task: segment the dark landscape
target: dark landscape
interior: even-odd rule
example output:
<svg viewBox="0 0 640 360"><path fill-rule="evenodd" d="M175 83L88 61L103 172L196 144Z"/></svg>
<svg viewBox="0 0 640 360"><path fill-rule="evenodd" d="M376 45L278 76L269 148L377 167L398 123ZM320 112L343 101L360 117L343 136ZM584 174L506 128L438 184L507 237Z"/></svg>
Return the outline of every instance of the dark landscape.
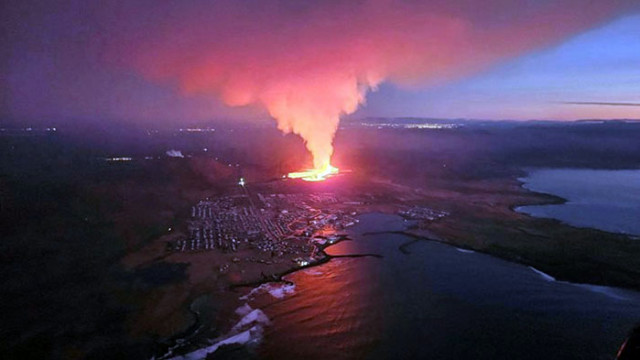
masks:
<svg viewBox="0 0 640 360"><path fill-rule="evenodd" d="M640 17L639 0L222 0L196 1L150 0L70 1L2 0L0 10L0 359L299 360L376 360L399 359L458 360L640 360Z"/></svg>
<svg viewBox="0 0 640 360"><path fill-rule="evenodd" d="M282 255L256 250L198 250L183 252L173 250L176 239L186 238L193 205L206 198L216 198L243 193L237 182L242 175L255 201L257 193L311 194L332 193L332 204L323 211L358 214L379 211L393 214L421 207L447 214L430 220L418 213L416 224L403 232L419 240L438 241L535 267L559 280L640 289L640 242L634 237L569 226L554 220L533 218L513 211L514 206L526 204L561 203L563 199L522 189L518 180L530 168L637 168L640 161L640 123L630 122L548 124L543 122L478 124L465 122L455 129L367 129L354 120L345 127L336 140L338 166L352 171L320 184L281 179L281 174L301 166L305 158L283 160L266 154L282 154L295 149L298 144L269 127L242 126L242 138L251 137L254 141L239 141L239 129L224 123L207 125L216 131L197 133L168 129L113 128L107 137L101 128L99 147L91 139L94 129L31 130L7 127L2 133L2 249L4 322L2 352L16 358L40 354L44 357L98 357L108 349L110 357L139 358L159 353L193 325L193 304L209 309L196 320L210 322L207 332L211 338L227 330L230 312L238 305L236 285L272 281L300 265L290 260L303 257L311 264L324 261L321 255L308 259L315 245L301 240L287 240L301 249ZM166 150L179 149L185 157L168 157ZM107 161L114 157L130 157L131 161ZM596 146L590 139L595 132L600 137ZM386 147L397 143L400 136L404 146ZM325 231L339 231L334 224ZM410 121L435 122L425 118ZM245 258L266 259L246 262Z"/></svg>

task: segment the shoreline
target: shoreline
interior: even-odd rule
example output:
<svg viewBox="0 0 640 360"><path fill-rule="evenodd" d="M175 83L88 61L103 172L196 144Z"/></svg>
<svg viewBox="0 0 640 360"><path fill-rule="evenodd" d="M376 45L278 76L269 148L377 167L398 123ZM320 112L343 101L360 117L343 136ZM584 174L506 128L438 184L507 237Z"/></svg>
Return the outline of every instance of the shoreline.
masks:
<svg viewBox="0 0 640 360"><path fill-rule="evenodd" d="M409 229L403 230L368 232L362 233L363 236L369 236L389 234L401 235L406 236L412 239L403 243L398 246L398 250L405 254L412 254L408 248L420 241L426 241L435 242L450 246L463 252L475 252L490 256L516 264L531 267L551 277L556 281L560 281L578 285L582 285L605 286L637 291L640 291L640 286L625 286L621 284L603 283L584 281L571 277L571 276L556 269L548 269L547 265L533 261L529 259L525 259L520 255L510 256L503 253L493 252L489 250L474 248L468 245L455 243L445 239L426 236L413 232ZM617 235L626 235L624 234L614 234ZM545 270L538 270L541 268ZM572 227L577 229L581 228Z"/></svg>
<svg viewBox="0 0 640 360"><path fill-rule="evenodd" d="M296 285L292 282L283 278L289 275L301 271L306 270L326 264L333 259L344 258L355 258L368 257L383 258L383 255L375 254L354 254L332 255L326 253L325 250L344 241L354 241L347 235L340 235L336 241L322 244L314 243L318 253L322 255L321 258L308 264L301 266L295 266L281 272L272 274L256 281L233 283L228 285L227 290L236 294L238 289L245 288L251 288L256 289L263 285L275 283L281 283L287 286ZM193 302L191 302L188 307L189 312L196 316L194 323L190 325L188 329L176 335L171 336L172 345L166 345L167 351L162 354L157 354L159 359L188 359L190 353L204 350L200 348L183 353L179 349L184 342L191 340L196 336L201 327L199 320L199 314L192 309ZM238 334L229 334L237 325L243 321L242 319L218 338L224 337L225 338L217 342L220 346L234 344L239 342L228 342L228 340L237 336L242 340L249 341L245 333L253 329L254 327ZM206 354L211 355L220 347L216 347L216 349ZM240 300L249 294L237 298ZM178 350L179 355L172 352ZM249 306L246 302L244 306Z"/></svg>
<svg viewBox="0 0 640 360"><path fill-rule="evenodd" d="M358 233L363 237L378 235L391 234L407 236L411 239L398 245L398 250L405 254L411 254L410 247L420 241L429 241L443 244L465 253L472 253L476 252L509 262L527 267L547 281L553 282L564 283L585 288L595 292L600 292L607 296L618 299L626 298L611 291L617 289L638 291L639 289L632 287L625 287L576 281L572 281L561 274L557 275L553 270L549 273L539 270L538 263L517 259L459 244L455 244L438 236L425 236L410 231L418 226L414 225L401 230L379 231ZM295 286L295 283L285 279L287 275L323 265L335 258L348 258L370 257L383 258L383 255L375 254L358 254L330 255L326 253L326 249L343 241L355 241L350 235L343 235L333 243L314 243L322 258L303 266L296 266L257 281L236 283L230 284L227 290L236 293L236 289L247 288L257 289L266 284L281 283L287 286ZM207 352L207 356L213 354L224 345L232 345L244 347L253 340L249 335L254 332L259 332L261 337L261 330L257 329L255 325L244 331L237 333L232 332L240 324L245 322L245 317L241 316L240 320L230 329L220 336L214 344L207 347L214 351ZM189 359L191 353L206 351L205 348L198 348L182 354L169 356L173 359ZM258 307L251 312L258 312L264 315ZM246 302L239 308L250 306ZM397 214L387 213L385 214L401 216ZM376 211L359 214L364 215ZM234 342L233 339L239 340ZM251 293L250 291L245 297Z"/></svg>
<svg viewBox="0 0 640 360"><path fill-rule="evenodd" d="M506 181L511 184L511 189L496 193L495 197L504 199L501 204L496 204L489 200L473 211L457 211L452 214L453 218L445 219L430 223L427 227L427 235L415 227L403 231L406 235L426 240L435 241L461 248L476 251L515 263L533 266L550 274L560 280L574 283L616 287L640 291L640 272L632 256L625 256L621 258L615 254L631 254L638 250L640 237L620 232L611 232L590 227L578 227L553 218L537 217L514 210L520 206L553 205L566 204L569 200L556 195L536 191L526 188L523 178L530 169L519 169L519 173L512 174ZM492 212L489 216L477 216L483 211ZM500 210L502 204L504 210Z"/></svg>
<svg viewBox="0 0 640 360"><path fill-rule="evenodd" d="M640 288L619 286L613 285L593 283L586 282L572 281L568 278L562 277L562 274L554 274L553 271L549 272L543 271L538 268L536 263L519 261L513 258L505 257L499 255L491 252L473 248L464 245L456 244L440 239L435 239L430 237L424 236L405 230L399 230L395 231L380 231L363 233L360 235L367 236L384 235L386 234L406 236L413 239L403 243L398 246L398 250L407 255L412 253L407 248L421 241L435 242L449 246L459 251L467 253L478 253L516 264L528 267L545 278L550 278L549 281L564 282L575 285L598 286L603 286L635 291L640 291Z"/></svg>
<svg viewBox="0 0 640 360"><path fill-rule="evenodd" d="M514 204L509 206L510 210L533 218L557 221L564 225L577 229L586 229L595 230L615 235L622 235L634 240L640 240L640 234L631 233L619 231L611 231L591 226L580 226L549 216L538 216L532 215L527 212L519 211L517 209L526 207L530 207L554 205L563 205L571 203L573 200L554 194L540 191L524 186L528 183L524 180L534 171L539 170L553 170L556 168L530 168L522 170L528 174L525 176L519 176L515 179L519 184L520 188L528 192L549 198L549 202L537 204ZM617 171L640 170L640 169L618 169L614 170L605 170L608 171ZM589 168L589 170L603 170L598 168Z"/></svg>
<svg viewBox="0 0 640 360"><path fill-rule="evenodd" d="M543 273L558 282L566 282L576 286L593 287L603 286L616 287L623 289L640 290L640 286L631 285L610 280L615 278L616 274L603 275L601 282L594 278L584 282L585 276L571 276L576 274L576 269L567 268L568 272L557 268L550 268L549 264L536 261L528 256L527 251L509 251L505 248L482 248L463 243L465 238L474 235L463 228L462 237L458 234L441 227L432 230L429 226L424 230L419 229L416 224L400 230L367 232L357 234L367 236L379 234L397 234L406 236L411 239L400 244L397 249L405 254L410 254L412 245L419 241L434 241L453 247L462 252L477 252L513 263L529 267L533 271ZM526 205L546 205L567 203L567 199L551 194L537 192L527 189L519 176L512 176L511 181L518 183L518 190L526 194L525 198L511 199L503 209L507 210L518 217L525 217L530 220L543 220L551 226L550 231L529 231L532 223L517 224L509 229L520 231L524 237L553 240L564 234L560 226L583 232L610 234L602 231L575 227L555 219L539 218L515 211L516 207ZM340 235L337 240L331 243L311 242L316 250L315 260L304 265L292 264L284 269L267 275L263 274L261 279L253 279L243 282L229 282L223 292L231 297L238 294L238 289L247 288L258 288L263 285L280 283L286 286L296 286L293 282L286 280L286 276L301 270L305 270L325 264L335 258L350 257L354 258L367 256L381 258L380 254L360 254L330 255L326 253L326 249L343 241L353 241L349 235ZM230 322L237 314L231 311L221 321L217 321L216 326L223 325L215 330L218 336L214 338L218 344L238 334L232 333L235 326ZM378 212L399 216L396 211L397 205L386 203L382 207L374 204L368 204L365 211L359 211L359 215ZM196 323L190 325L188 329L180 333L181 338L172 337L174 347L180 340L197 338L199 327ZM199 350L204 348L195 348L186 344L179 355L173 354L169 357L178 357L190 354L183 349ZM451 219L454 223L458 221L466 222L465 212ZM235 296L234 304L242 305L241 297ZM195 330L185 335L185 331L190 329ZM626 236L613 233L612 235ZM422 234L423 230L429 234ZM456 240L457 236L462 242Z"/></svg>
<svg viewBox="0 0 640 360"><path fill-rule="evenodd" d="M476 249L463 245L454 244L445 240L421 235L411 232L411 227L404 230L366 232L361 234L363 237L388 234L405 236L412 239L402 243L398 246L398 250L406 255L412 254L408 248L421 241L426 241L439 243L453 248L464 253L478 253L515 264L527 267L546 281L566 284L580 287L588 289L592 291L601 293L609 297L619 300L626 300L627 298L623 296L613 293L617 290L640 292L640 288L636 287L629 287L589 282L573 281L569 278L559 274L550 273L540 270L535 263L520 261L512 258L500 256L491 252Z"/></svg>
<svg viewBox="0 0 640 360"><path fill-rule="evenodd" d="M313 243L319 253L323 256L319 259L308 264L291 268L281 272L273 274L257 281L234 283L229 285L229 289L233 290L244 287L249 287L258 286L266 283L279 282L290 283L282 278L287 275L324 264L335 258L341 258L376 257L381 258L384 256L377 254L356 254L334 255L327 254L324 249L336 245L344 241L354 241L347 235L341 235L335 242L321 244Z"/></svg>

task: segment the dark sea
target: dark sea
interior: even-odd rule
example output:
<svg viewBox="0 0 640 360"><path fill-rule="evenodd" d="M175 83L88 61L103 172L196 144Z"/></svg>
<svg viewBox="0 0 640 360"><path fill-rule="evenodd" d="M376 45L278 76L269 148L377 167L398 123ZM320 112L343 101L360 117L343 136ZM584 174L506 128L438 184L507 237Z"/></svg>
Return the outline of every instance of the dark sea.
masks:
<svg viewBox="0 0 640 360"><path fill-rule="evenodd" d="M366 232L404 229L406 223L398 216L373 213L360 216L360 222L350 230L353 241L345 241L326 249L332 255L368 253L380 254L384 257L344 258L334 259L323 265L303 270L287 276L294 285L273 287L270 291L246 297L249 307L262 309L270 324L265 326L256 349L259 358L270 359L581 359L613 359L618 348L634 324L640 322L640 293L621 289L560 282L532 268L435 242L416 241L400 251L399 246L413 240L403 235L393 234L361 235Z"/></svg>

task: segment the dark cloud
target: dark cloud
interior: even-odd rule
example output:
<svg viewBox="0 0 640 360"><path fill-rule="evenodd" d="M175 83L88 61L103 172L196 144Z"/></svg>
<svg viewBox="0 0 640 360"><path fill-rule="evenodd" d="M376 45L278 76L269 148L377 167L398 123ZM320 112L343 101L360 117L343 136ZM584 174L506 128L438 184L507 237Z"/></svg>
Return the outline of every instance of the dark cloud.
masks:
<svg viewBox="0 0 640 360"><path fill-rule="evenodd" d="M563 101L565 102L560 102L561 104L574 105L587 105L608 106L631 106L640 107L640 103L626 102L603 102L583 101Z"/></svg>

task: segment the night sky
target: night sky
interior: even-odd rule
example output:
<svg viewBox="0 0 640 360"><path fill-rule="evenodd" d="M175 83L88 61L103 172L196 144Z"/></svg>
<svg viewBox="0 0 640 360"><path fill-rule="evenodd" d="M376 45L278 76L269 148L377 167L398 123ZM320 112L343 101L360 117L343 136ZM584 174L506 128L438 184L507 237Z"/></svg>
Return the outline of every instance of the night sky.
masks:
<svg viewBox="0 0 640 360"><path fill-rule="evenodd" d="M276 118L281 129L301 134L319 129L307 124L328 121L332 123L340 116L413 116L447 118L526 119L640 118L640 2L632 0L490 1L314 1L227 1L2 1L2 60L1 117L14 122L71 122L89 119L165 123L200 121L211 119L257 119Z"/></svg>

